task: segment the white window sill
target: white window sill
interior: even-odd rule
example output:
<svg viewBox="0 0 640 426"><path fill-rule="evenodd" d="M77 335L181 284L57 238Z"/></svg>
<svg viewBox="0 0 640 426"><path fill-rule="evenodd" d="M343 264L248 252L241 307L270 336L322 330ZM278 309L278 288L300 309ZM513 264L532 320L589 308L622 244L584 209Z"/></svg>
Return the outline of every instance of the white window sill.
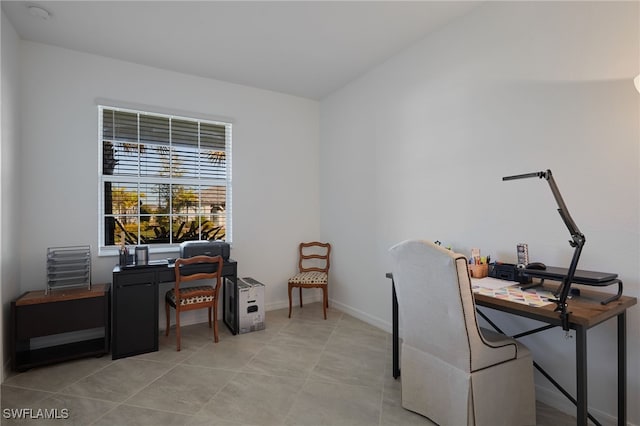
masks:
<svg viewBox="0 0 640 426"><path fill-rule="evenodd" d="M175 245L171 246L167 246L155 247L149 246L149 255L160 254L165 254L170 253L174 255L169 257L175 257L179 256L180 250L179 245ZM115 246L108 247L100 247L98 255L100 257L115 257L119 256L119 248ZM133 245L128 245L130 253L134 250L135 246Z"/></svg>

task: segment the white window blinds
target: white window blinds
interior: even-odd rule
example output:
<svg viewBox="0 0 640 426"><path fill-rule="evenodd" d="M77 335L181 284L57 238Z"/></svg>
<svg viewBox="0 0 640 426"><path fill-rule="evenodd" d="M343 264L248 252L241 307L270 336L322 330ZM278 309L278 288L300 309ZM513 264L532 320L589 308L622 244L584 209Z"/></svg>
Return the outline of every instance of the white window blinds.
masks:
<svg viewBox="0 0 640 426"><path fill-rule="evenodd" d="M230 239L231 209L231 123L226 123L103 106L99 106L100 148L101 247L119 245L122 238L129 244L169 245L191 240Z"/></svg>

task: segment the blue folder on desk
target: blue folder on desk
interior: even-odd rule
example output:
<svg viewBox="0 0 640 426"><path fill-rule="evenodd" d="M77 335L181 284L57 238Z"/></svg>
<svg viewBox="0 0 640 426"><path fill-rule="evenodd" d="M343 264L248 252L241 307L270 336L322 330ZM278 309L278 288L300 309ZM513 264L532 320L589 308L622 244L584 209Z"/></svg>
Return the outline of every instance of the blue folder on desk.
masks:
<svg viewBox="0 0 640 426"><path fill-rule="evenodd" d="M617 278L618 274L612 273L600 272L592 271L576 270L572 282L578 284L597 286L601 286L606 285ZM547 279L557 281L561 281L567 276L568 268L552 267L547 266L545 270L523 269L523 275L535 278Z"/></svg>

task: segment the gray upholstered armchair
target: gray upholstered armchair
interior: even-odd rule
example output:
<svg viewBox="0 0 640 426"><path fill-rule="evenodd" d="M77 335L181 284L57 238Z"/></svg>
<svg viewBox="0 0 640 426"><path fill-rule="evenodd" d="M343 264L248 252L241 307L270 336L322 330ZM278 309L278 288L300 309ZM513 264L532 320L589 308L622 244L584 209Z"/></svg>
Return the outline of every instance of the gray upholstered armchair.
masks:
<svg viewBox="0 0 640 426"><path fill-rule="evenodd" d="M398 299L403 341L401 351L402 407L425 416L443 426L477 425L498 426L535 425L535 393L531 352L524 346L509 337L478 327L466 258L432 243L424 241L405 241L389 249L394 263L392 269Z"/></svg>

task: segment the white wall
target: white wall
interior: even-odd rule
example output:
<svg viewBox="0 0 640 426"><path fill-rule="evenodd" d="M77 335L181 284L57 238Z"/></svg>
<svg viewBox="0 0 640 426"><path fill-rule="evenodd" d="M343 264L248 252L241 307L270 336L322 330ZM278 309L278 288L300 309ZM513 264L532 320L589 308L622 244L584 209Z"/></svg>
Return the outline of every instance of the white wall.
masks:
<svg viewBox="0 0 640 426"><path fill-rule="evenodd" d="M20 281L20 291L44 288L46 248L53 245L97 244L97 116L94 99L103 98L234 118L234 245L231 255L239 261L240 276L253 276L267 284L267 303L273 307L286 305L286 278L295 268L295 245L302 240L320 238L333 242L331 297L335 305L390 330L390 287L383 274L389 270L387 247L405 238L439 239L466 253L472 245L501 260L514 261L516 242L528 242L532 258L550 264L566 264L571 256L567 232L559 219L548 187L536 180L501 183L500 176L552 168L572 215L588 239L580 267L618 272L625 283L625 294L639 296L639 178L640 100L630 80L638 71L638 3L490 3L396 56L322 102L319 123L317 102L21 41L16 53L15 31L5 35L6 19L2 20L2 224L2 306L18 293L6 280L6 259L15 260L17 246L21 264L8 272ZM589 332L590 377L592 406L600 413L615 415L615 326L607 323ZM573 340L565 341L559 330L526 339L541 363L571 389L573 381ZM640 334L638 308L629 311L629 402L640 400ZM20 143L19 180L12 174L11 191L6 191L6 133ZM5 240L6 201L20 205L20 219L14 239ZM110 281L114 258L94 258L94 282ZM639 406L629 404L629 420L640 425ZM5 95L5 78L13 88L20 81L21 95ZM506 328L516 328L525 322L502 315ZM5 113L7 102L23 119L19 129L15 115ZM547 383L539 381L541 394L554 395ZM19 80L15 66L4 61L20 56Z"/></svg>
<svg viewBox="0 0 640 426"><path fill-rule="evenodd" d="M20 101L18 89L19 83L19 38L14 28L2 12L1 17L1 99L0 186L1 190L0 201L0 295L2 306L2 313L0 317L0 328L3 336L8 336L10 302L20 295L20 289L17 247L19 243L17 222L20 190L16 190L18 183L18 157L20 136L19 119L19 109ZM2 369L0 381L4 380L7 370L5 362L9 363L9 344L3 344L0 356L0 365ZM2 342L9 342L5 337Z"/></svg>
<svg viewBox="0 0 640 426"><path fill-rule="evenodd" d="M318 189L318 102L267 91L151 68L21 40L22 152L19 185L14 189L22 194L19 225L21 287L23 291L44 288L46 247L90 244L93 250L93 283L111 282L111 272L117 258L97 256L98 222L98 181L97 98L106 98L118 101L231 118L234 122L233 133L233 236L232 257L238 261L239 276L251 276L266 284L266 305L285 307L287 299L286 278L296 270L298 241L319 237Z"/></svg>
<svg viewBox="0 0 640 426"><path fill-rule="evenodd" d="M571 214L587 239L579 268L618 272L629 296L640 297L639 244L639 191L640 98L631 80L639 72L639 3L606 2L490 2L395 56L321 102L321 236L334 244L332 291L334 304L390 331L390 282L384 277L390 266L387 248L407 237L441 241L468 256L471 246L504 262L514 262L516 243L528 242L531 259L551 265L568 265L573 252L547 183L536 179L502 183L501 176L551 169ZM615 320L589 331L589 357L590 405L597 416L611 422L616 415L616 343ZM561 329L525 338L539 362L574 394L574 339L565 340ZM628 419L634 424L640 424L640 357L640 309L636 306L628 312ZM537 377L539 399L576 413L545 380ZM518 330L532 322L504 315L495 315L507 331Z"/></svg>

